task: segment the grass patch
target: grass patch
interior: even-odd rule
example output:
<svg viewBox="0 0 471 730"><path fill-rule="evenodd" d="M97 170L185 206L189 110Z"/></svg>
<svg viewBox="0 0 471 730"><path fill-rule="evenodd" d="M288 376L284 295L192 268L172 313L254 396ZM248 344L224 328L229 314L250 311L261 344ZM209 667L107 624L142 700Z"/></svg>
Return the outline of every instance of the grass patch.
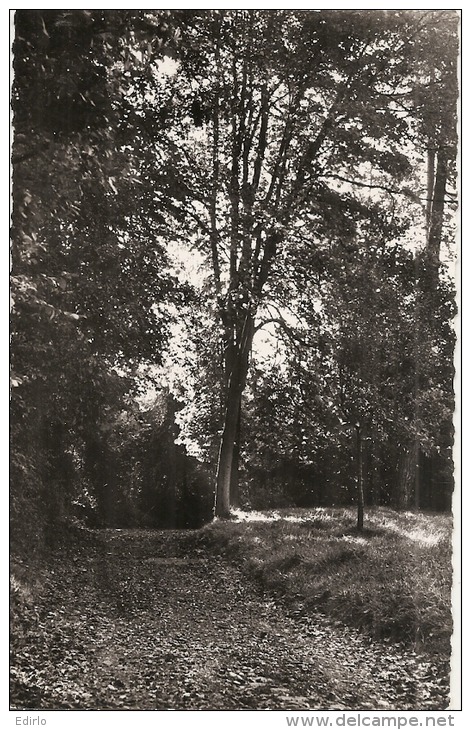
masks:
<svg viewBox="0 0 471 730"><path fill-rule="evenodd" d="M365 530L360 535L355 528L355 515L352 509L297 509L258 513L236 513L237 521L215 522L200 530L200 538L215 551L235 560L249 576L255 579L266 589L274 591L305 610L319 609L335 619L364 631L376 638L402 643L420 652L445 658L449 655L452 628L451 607L451 516L439 514L400 513L384 508L372 509L365 520Z"/></svg>

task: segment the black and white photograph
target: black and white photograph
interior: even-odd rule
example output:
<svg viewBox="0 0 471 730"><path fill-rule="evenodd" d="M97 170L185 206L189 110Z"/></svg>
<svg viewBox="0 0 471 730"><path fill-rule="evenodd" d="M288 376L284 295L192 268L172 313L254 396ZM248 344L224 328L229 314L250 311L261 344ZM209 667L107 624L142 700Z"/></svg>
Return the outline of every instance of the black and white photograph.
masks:
<svg viewBox="0 0 471 730"><path fill-rule="evenodd" d="M279 726L452 726L461 707L460 548L460 172L461 9L280 9L10 9L10 442L9 550L10 560L10 724L68 726L75 711L187 711L211 711L219 726L236 711L277 711L256 717Z"/></svg>

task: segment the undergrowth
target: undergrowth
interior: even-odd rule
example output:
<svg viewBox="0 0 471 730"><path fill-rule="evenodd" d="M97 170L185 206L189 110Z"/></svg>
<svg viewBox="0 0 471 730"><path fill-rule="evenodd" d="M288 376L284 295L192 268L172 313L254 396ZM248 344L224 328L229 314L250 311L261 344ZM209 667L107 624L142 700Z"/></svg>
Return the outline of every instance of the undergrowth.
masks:
<svg viewBox="0 0 471 730"><path fill-rule="evenodd" d="M451 517L447 515L396 512L383 508L370 511L363 533L356 532L353 511L348 509L283 510L277 513L239 514L237 521L215 522L200 530L200 539L216 552L224 554L241 565L246 574L306 612L316 609L344 623L355 627L378 639L402 643L417 651L445 659L449 656L452 627L451 608Z"/></svg>

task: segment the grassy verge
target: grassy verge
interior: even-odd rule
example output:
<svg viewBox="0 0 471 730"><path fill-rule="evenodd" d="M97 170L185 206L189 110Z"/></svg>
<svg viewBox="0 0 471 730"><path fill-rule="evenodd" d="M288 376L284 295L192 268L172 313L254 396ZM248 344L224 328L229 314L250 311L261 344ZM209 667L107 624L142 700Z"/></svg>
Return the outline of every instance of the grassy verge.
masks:
<svg viewBox="0 0 471 730"><path fill-rule="evenodd" d="M445 658L449 654L452 625L450 604L451 582L451 516L445 515L396 512L382 508L369 511L363 534L356 533L354 511L347 509L281 510L277 512L238 514L238 521L214 522L200 531L201 539L215 551L224 554L238 562L249 576L255 579L266 589L274 591L305 611L315 608L344 623L355 627L377 638L403 643L420 652Z"/></svg>

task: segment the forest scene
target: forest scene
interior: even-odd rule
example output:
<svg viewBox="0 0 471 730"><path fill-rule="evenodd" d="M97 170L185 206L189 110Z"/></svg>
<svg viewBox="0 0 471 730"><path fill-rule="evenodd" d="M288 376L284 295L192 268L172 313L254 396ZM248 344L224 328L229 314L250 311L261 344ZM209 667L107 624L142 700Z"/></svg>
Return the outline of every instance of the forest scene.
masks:
<svg viewBox="0 0 471 730"><path fill-rule="evenodd" d="M450 704L451 611L454 474L458 134L460 15L452 10L73 10L17 10L12 13L12 119L10 488L11 708L19 710L445 710Z"/></svg>

